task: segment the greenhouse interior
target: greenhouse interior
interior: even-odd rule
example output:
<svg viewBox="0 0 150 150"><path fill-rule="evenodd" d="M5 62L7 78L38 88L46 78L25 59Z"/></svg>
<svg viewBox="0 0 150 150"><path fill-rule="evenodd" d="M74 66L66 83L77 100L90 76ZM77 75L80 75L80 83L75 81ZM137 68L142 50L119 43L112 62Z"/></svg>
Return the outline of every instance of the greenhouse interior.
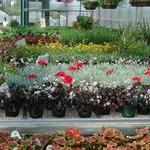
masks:
<svg viewBox="0 0 150 150"><path fill-rule="evenodd" d="M150 150L150 0L0 0L0 150Z"/></svg>

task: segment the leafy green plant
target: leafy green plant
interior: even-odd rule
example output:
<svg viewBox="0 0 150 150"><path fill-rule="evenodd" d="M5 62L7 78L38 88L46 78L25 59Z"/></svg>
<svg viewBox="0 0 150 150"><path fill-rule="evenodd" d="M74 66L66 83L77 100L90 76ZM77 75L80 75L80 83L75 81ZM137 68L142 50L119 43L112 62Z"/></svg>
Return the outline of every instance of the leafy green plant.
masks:
<svg viewBox="0 0 150 150"><path fill-rule="evenodd" d="M144 36L144 38L147 42L147 44L150 44L150 26L148 21L147 23L144 19L142 23L140 23L140 28L142 32L142 33Z"/></svg>
<svg viewBox="0 0 150 150"><path fill-rule="evenodd" d="M92 18L87 16L78 16L77 18L77 22L78 22L81 28L88 29L92 28L93 22L92 23Z"/></svg>

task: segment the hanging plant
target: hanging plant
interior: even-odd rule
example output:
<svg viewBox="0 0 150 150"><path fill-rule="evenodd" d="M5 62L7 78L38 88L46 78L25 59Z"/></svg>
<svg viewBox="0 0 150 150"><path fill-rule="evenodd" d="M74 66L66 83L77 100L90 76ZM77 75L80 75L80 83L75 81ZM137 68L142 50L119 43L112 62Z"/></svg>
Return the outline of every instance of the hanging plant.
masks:
<svg viewBox="0 0 150 150"><path fill-rule="evenodd" d="M118 5L121 1L122 0L100 0L100 6L104 9L116 9Z"/></svg>
<svg viewBox="0 0 150 150"><path fill-rule="evenodd" d="M85 0L81 3L84 5L85 9L90 10L94 10L98 7L99 3L97 0Z"/></svg>
<svg viewBox="0 0 150 150"><path fill-rule="evenodd" d="M131 0L129 1L131 5L131 6L138 7L145 7L150 6L150 0Z"/></svg>

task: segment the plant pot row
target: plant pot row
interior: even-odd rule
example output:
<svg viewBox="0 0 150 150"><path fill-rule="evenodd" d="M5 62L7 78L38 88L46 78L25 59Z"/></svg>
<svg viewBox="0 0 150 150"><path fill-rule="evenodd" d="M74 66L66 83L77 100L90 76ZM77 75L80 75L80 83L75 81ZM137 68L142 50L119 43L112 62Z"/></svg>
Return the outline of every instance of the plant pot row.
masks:
<svg viewBox="0 0 150 150"><path fill-rule="evenodd" d="M128 117L126 118L135 117L136 111L138 114L145 115L149 115L150 113L150 107L148 106L141 106L143 107L137 106L137 107L130 105L126 105L121 108L122 117ZM75 110L78 112L78 116L82 118L88 118L92 116L92 112L98 117L102 115L109 115L111 110L109 109L111 108L97 108L99 107L95 108L94 109L93 111L89 109L81 109ZM44 106L37 104L33 105L31 105L28 110L30 118L42 118L44 113ZM14 104L10 106L11 105L5 105L5 115L8 117L17 117L19 115L20 107L16 104L14 102ZM64 106L60 107L54 107L51 109L52 113L52 117L54 117L61 118L66 116L66 107Z"/></svg>

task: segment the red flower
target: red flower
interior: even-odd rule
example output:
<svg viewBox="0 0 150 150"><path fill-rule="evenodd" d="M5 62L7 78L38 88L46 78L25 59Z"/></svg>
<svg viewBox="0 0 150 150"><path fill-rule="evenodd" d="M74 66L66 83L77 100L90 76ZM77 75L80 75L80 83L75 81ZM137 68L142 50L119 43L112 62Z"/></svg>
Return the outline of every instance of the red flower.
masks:
<svg viewBox="0 0 150 150"><path fill-rule="evenodd" d="M59 72L56 72L55 76L61 77L65 76L65 72L61 71L57 71Z"/></svg>
<svg viewBox="0 0 150 150"><path fill-rule="evenodd" d="M83 135L82 137L80 131L78 129L74 128L70 128L65 132L65 136L74 138L77 142L83 141L84 139Z"/></svg>
<svg viewBox="0 0 150 150"><path fill-rule="evenodd" d="M37 77L37 75L33 74L28 74L30 75L25 75L26 78L31 79L36 79Z"/></svg>
<svg viewBox="0 0 150 150"><path fill-rule="evenodd" d="M48 61L44 59L40 59L42 60L38 60L37 63L38 64L42 66L44 66L48 65Z"/></svg>
<svg viewBox="0 0 150 150"><path fill-rule="evenodd" d="M73 138L77 141L80 142L78 141L83 141L83 136L80 135L80 133L78 134L74 134Z"/></svg>
<svg viewBox="0 0 150 150"><path fill-rule="evenodd" d="M73 137L74 135L79 134L80 136L80 131L78 129L74 128L69 128L69 129L65 131L65 136Z"/></svg>
<svg viewBox="0 0 150 150"><path fill-rule="evenodd" d="M132 78L133 83L134 82L141 82L142 78L143 77L135 76Z"/></svg>
<svg viewBox="0 0 150 150"><path fill-rule="evenodd" d="M69 75L66 75L62 77L62 80L64 84L68 85L72 85L74 81L73 77Z"/></svg>
<svg viewBox="0 0 150 150"><path fill-rule="evenodd" d="M144 75L146 75L150 76L150 70L146 70L148 71L144 72Z"/></svg>
<svg viewBox="0 0 150 150"><path fill-rule="evenodd" d="M78 69L83 67L84 63L81 61L76 61L78 62L74 62L76 63L74 64L77 68Z"/></svg>
<svg viewBox="0 0 150 150"><path fill-rule="evenodd" d="M112 68L111 70L107 70L106 73L107 75L111 75L114 71Z"/></svg>
<svg viewBox="0 0 150 150"><path fill-rule="evenodd" d="M77 70L77 67L75 66L71 66L67 68L69 69L68 70L73 72Z"/></svg>

